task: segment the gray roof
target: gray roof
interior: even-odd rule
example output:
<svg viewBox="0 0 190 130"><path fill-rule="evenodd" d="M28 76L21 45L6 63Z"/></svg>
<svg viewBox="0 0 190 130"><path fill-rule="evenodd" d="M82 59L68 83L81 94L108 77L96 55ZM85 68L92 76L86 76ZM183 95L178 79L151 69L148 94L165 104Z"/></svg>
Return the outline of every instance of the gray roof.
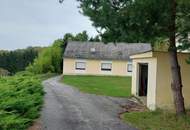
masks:
<svg viewBox="0 0 190 130"><path fill-rule="evenodd" d="M117 44L110 43L106 44L99 42L68 42L64 55L65 58L74 58L89 59L93 59L112 60L128 60L130 59L129 56L135 54L150 51L152 50L151 45L146 43L127 43L129 44L123 43L115 43Z"/></svg>

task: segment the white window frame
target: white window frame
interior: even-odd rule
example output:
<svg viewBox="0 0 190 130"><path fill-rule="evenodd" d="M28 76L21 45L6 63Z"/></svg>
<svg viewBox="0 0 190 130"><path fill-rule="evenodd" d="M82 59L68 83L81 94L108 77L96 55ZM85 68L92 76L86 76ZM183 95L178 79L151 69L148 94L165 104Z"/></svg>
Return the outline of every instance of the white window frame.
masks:
<svg viewBox="0 0 190 130"><path fill-rule="evenodd" d="M133 66L131 62L130 62L128 63L127 64L127 72L130 73L133 71Z"/></svg>
<svg viewBox="0 0 190 130"><path fill-rule="evenodd" d="M75 72L78 73L85 73L86 72L86 68L87 64L86 66L86 60L79 59L81 60L76 60L75 63L75 67L74 65L75 69ZM84 66L86 67L82 68L77 68L77 63L84 63L85 65Z"/></svg>
<svg viewBox="0 0 190 130"><path fill-rule="evenodd" d="M113 66L112 61L101 61L100 68L102 74L112 74ZM103 70L102 68L102 64L111 64L111 70Z"/></svg>

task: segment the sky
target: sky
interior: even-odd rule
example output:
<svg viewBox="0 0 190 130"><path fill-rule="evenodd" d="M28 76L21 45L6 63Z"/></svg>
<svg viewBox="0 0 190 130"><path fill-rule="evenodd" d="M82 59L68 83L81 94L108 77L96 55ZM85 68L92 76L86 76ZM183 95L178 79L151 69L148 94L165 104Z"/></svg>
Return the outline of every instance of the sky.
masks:
<svg viewBox="0 0 190 130"><path fill-rule="evenodd" d="M51 44L55 40L63 37L65 33L71 33L75 34L84 31L82 30L86 30L90 36L95 36L97 33L94 27L92 27L92 22L86 17L79 13L78 2L75 0L65 0L63 4L61 4L56 0L0 0L0 50L4 49L5 50L12 50L21 48L25 48L31 46L47 46Z"/></svg>

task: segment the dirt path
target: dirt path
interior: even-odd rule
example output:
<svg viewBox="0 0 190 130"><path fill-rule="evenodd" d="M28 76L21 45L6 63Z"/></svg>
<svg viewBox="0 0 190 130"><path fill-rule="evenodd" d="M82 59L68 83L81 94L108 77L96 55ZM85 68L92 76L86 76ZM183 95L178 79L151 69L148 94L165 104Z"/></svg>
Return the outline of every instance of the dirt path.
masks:
<svg viewBox="0 0 190 130"><path fill-rule="evenodd" d="M76 89L70 86L59 83L60 77L55 77L50 79L43 82L44 87L46 92L45 99L45 103L42 112L41 122L43 130L137 130L122 122L118 117L118 113L122 112L120 105L124 105L128 103L128 99L118 98L114 98L102 96L98 96L90 94L85 94L80 92Z"/></svg>

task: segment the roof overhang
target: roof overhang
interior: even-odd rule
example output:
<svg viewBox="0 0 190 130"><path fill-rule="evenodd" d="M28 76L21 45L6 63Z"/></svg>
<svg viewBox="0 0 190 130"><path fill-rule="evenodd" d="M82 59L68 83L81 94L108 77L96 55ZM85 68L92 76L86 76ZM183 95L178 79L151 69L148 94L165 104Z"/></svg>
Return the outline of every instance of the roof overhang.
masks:
<svg viewBox="0 0 190 130"><path fill-rule="evenodd" d="M147 51L149 52L145 52L131 55L130 57L131 59L135 59L148 58L152 58L153 56L153 52L151 51Z"/></svg>
<svg viewBox="0 0 190 130"><path fill-rule="evenodd" d="M157 54L163 53L167 53L169 52L159 51L148 51L146 52L134 54L130 56L130 59L136 59L149 58L160 56ZM188 52L179 52L176 54L181 55L190 55L190 53Z"/></svg>

